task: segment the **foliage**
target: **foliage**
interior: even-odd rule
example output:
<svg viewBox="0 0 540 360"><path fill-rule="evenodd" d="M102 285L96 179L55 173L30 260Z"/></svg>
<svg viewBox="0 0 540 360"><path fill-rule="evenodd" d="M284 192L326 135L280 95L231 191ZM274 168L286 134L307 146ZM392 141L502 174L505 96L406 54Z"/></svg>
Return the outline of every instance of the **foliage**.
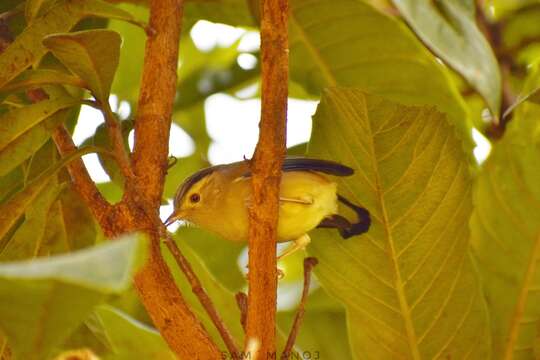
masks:
<svg viewBox="0 0 540 360"><path fill-rule="evenodd" d="M369 209L373 223L369 233L343 241L333 230L314 229L307 253L318 258L317 283L308 299L306 317L296 344L299 355L325 359L540 359L540 221L540 171L537 164L540 156L540 5L537 1L495 1L476 6L473 0L421 1L393 0L289 0L290 97L320 100L313 122L313 133L306 152L311 156L332 159L354 167L356 175L338 181L340 193ZM97 152L112 181L98 186L106 199L115 202L122 198L125 180L111 153L108 125L101 125L71 157L60 156L52 136L60 125L73 132L81 106L98 107L108 122L119 120L125 148L137 105L146 36L154 36L144 22L148 17L147 1L59 0L1 1L0 5L0 358L33 359L68 358L76 353L108 359L174 359L129 283L145 252L137 235L106 243L93 215L73 185L64 165L89 152ZM208 164L206 158L212 139L205 128L205 100L222 92L240 99L259 97L260 58L258 49L241 50L241 40L206 51L198 48L189 31L200 19L256 30L259 22L259 2L234 0L204 1L186 1L173 121L193 138L196 151L168 170L162 199L169 200L184 177ZM244 269L238 264L245 254L245 244L228 243L204 230L182 227L175 237L238 343L244 342L233 292L245 291ZM224 345L166 248L161 249L184 297L221 349ZM291 289L297 295L302 279L300 255L280 264L287 272L280 284L280 295ZM486 162L479 164L473 159L472 127L490 138L493 150ZM289 332L297 302L278 311L279 342ZM127 118L114 113L108 101L111 94L131 105ZM238 57L246 52L255 57L258 63L248 70L239 65ZM256 90L241 98L238 92L254 86ZM291 152L304 153L304 144Z"/></svg>

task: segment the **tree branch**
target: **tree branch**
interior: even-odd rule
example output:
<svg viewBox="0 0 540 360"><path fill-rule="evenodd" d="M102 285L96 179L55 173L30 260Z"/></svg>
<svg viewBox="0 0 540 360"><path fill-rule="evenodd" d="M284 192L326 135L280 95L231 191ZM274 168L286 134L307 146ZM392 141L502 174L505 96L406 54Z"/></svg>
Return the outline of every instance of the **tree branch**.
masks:
<svg viewBox="0 0 540 360"><path fill-rule="evenodd" d="M221 353L200 322L194 315L180 293L161 255L159 229L154 223L159 217L159 208L167 167L168 143L173 101L176 91L176 76L183 4L182 0L151 0L149 25L152 31L146 42L145 55L135 128L135 143L132 161L136 180L134 184L126 183L125 194L118 211L133 213L135 218L134 225L135 229L144 229L151 234L151 257L141 272L137 274L135 281L140 297L158 329L175 353L186 359L215 359L220 358Z"/></svg>
<svg viewBox="0 0 540 360"><path fill-rule="evenodd" d="M112 111L108 102L106 103L100 104L102 112L104 116L109 138L113 152L115 155L115 159L126 181L134 181L134 176L128 153L125 146L122 134L122 131L120 123Z"/></svg>
<svg viewBox="0 0 540 360"><path fill-rule="evenodd" d="M281 360L288 360L290 356L305 313L305 307L308 295L311 282L311 274L314 267L318 264L318 260L313 257L309 257L304 259L304 277L303 290L301 300L296 314L293 323L286 345L281 356Z"/></svg>
<svg viewBox="0 0 540 360"><path fill-rule="evenodd" d="M111 213L112 207L104 198L91 178L82 160L82 158L71 162L67 167L75 189L84 201L89 207L94 216L100 224L110 211ZM64 157L77 150L69 133L64 125L59 125L54 131L52 136L59 153Z"/></svg>
<svg viewBox="0 0 540 360"><path fill-rule="evenodd" d="M191 287L194 294L195 294L221 336L232 358L237 359L239 355L239 349L233 338L215 307L212 301L204 289L198 277L197 277L188 261L180 250L163 224L161 224L163 235L164 233L165 243L180 268L186 277Z"/></svg>
<svg viewBox="0 0 540 360"><path fill-rule="evenodd" d="M288 37L287 26L288 4L287 0L262 0L261 27L262 79L262 106L259 139L252 163L252 205L249 210L250 223L249 236L249 279L248 305L245 347L251 347L253 343L257 344L255 351L264 356L275 354L275 326L277 281L276 260L276 246L279 203L279 189L281 178L281 168L285 154L288 71ZM250 356L257 357L257 353Z"/></svg>
<svg viewBox="0 0 540 360"><path fill-rule="evenodd" d="M138 179L139 187L142 196L157 210L160 203L167 166L169 133L173 104L176 92L177 81L178 49L181 25L181 16L183 5L182 0L171 0L161 1L155 0L151 2L151 14L149 25L155 32L154 36L149 37L146 45L143 72L135 125L134 150L132 159L135 174Z"/></svg>

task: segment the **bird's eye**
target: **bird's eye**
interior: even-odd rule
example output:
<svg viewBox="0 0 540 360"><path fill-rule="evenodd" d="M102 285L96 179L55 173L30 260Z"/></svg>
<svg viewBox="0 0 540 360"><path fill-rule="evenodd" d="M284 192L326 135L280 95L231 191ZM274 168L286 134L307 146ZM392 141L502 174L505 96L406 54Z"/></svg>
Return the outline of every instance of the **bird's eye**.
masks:
<svg viewBox="0 0 540 360"><path fill-rule="evenodd" d="M200 201L200 195L197 193L193 193L192 195L191 193L190 200L192 203L196 203Z"/></svg>

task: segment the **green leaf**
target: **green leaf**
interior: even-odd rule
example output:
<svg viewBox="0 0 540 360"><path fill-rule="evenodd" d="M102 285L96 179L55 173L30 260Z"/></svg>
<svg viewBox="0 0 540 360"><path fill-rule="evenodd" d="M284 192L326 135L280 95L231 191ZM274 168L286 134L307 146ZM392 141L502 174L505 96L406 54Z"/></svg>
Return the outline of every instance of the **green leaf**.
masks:
<svg viewBox="0 0 540 360"><path fill-rule="evenodd" d="M537 215L540 210L540 172L537 163L540 153L540 106L532 103L523 103L518 109L513 119L508 126L503 139L495 143L490 156L483 165L477 177L474 189L474 198L475 208L471 221L472 245L481 273L485 292L490 311L494 350L499 359L536 359L534 352L535 338L539 337L540 308L540 219Z"/></svg>
<svg viewBox="0 0 540 360"><path fill-rule="evenodd" d="M29 25L0 56L0 88L17 76L29 66L37 64L46 53L48 51L42 43L43 38L50 34L67 32L72 28L84 17L91 16L120 19L131 22L137 23L130 14L112 5L100 0L83 0L79 1L61 0L52 9Z"/></svg>
<svg viewBox="0 0 540 360"><path fill-rule="evenodd" d="M420 0L392 0L395 5L416 33L434 53L447 63L466 79L485 99L492 113L498 118L501 98L501 77L497 61L490 45L476 25L475 19L472 15L470 7L465 5L463 0L448 0L442 1Z"/></svg>
<svg viewBox="0 0 540 360"><path fill-rule="evenodd" d="M368 4L355 0L292 0L289 23L291 78L305 85L312 93L320 93L324 87L343 86L352 86L409 105L431 105L446 113L467 140L470 135L470 122L467 118L464 104L449 76L448 72L418 40L408 28L398 21L381 13Z"/></svg>
<svg viewBox="0 0 540 360"><path fill-rule="evenodd" d="M57 184L55 179L51 179L44 187L43 191L37 195L35 199L30 206L26 209L24 222L17 230L6 246L0 253L0 261L16 260L20 260L37 256L42 245L47 224L47 216L53 204L62 190L62 187Z"/></svg>
<svg viewBox="0 0 540 360"><path fill-rule="evenodd" d="M99 101L104 102L108 101L110 90L116 69L118 65L121 41L120 35L114 31L99 29L72 33L48 35L42 42L68 69L85 81L93 94Z"/></svg>
<svg viewBox="0 0 540 360"><path fill-rule="evenodd" d="M174 360L176 358L160 335L156 330L141 323L118 310L109 306L100 306L95 312L100 321L106 336L111 346L113 354L105 357L108 360L139 359Z"/></svg>
<svg viewBox="0 0 540 360"><path fill-rule="evenodd" d="M0 176L4 176L21 164L23 161L32 156L46 143L54 129L60 124L64 123L73 111L73 108L59 111L22 134L0 151Z"/></svg>
<svg viewBox="0 0 540 360"><path fill-rule="evenodd" d="M28 70L23 73L0 89L0 92L6 93L40 87L44 85L59 84L63 84L81 87L85 87L84 82L79 78L61 71L45 69L38 69L34 70Z"/></svg>
<svg viewBox="0 0 540 360"><path fill-rule="evenodd" d="M77 250L93 245L99 232L99 228L90 210L73 187L69 187L60 194L61 214L70 251Z"/></svg>
<svg viewBox="0 0 540 360"><path fill-rule="evenodd" d="M132 277L141 262L146 243L136 236L131 236L96 247L70 254L21 262L0 264L0 326L9 340L9 344L19 359L47 359L54 347L62 343L73 330L85 319L95 306L104 300L107 295L123 292L131 283Z"/></svg>
<svg viewBox="0 0 540 360"><path fill-rule="evenodd" d="M38 14L45 0L28 0L26 1L25 10L25 16L27 23L31 23Z"/></svg>
<svg viewBox="0 0 540 360"><path fill-rule="evenodd" d="M67 96L65 97L43 101L21 108L15 109L4 114L0 115L0 152L4 150L8 145L19 138L23 134L58 111L79 104L81 100Z"/></svg>
<svg viewBox="0 0 540 360"><path fill-rule="evenodd" d="M145 42L140 39L145 36L144 32L140 29L122 21L113 20L109 22L109 29L118 32L123 40L120 52L120 57L118 69L112 87L112 93L116 94L121 99L136 103L138 98L144 57ZM131 4L120 4L120 8L132 14L138 18L143 19L148 18L148 8L143 6L138 6ZM181 46L181 54L184 58L184 50Z"/></svg>
<svg viewBox="0 0 540 360"><path fill-rule="evenodd" d="M68 163L86 154L100 150L93 147L86 147L80 149L66 157L49 168L31 182L23 189L8 199L7 201L0 205L0 239L4 238L4 237L26 210L45 187L48 183L48 180L52 177L62 168ZM4 248L5 244L0 244L0 249Z"/></svg>
<svg viewBox="0 0 540 360"><path fill-rule="evenodd" d="M315 269L318 279L327 292L341 301L346 308L353 354L359 358L369 357L378 359L401 358L413 359L454 358L488 359L490 350L490 342L486 308L469 255L468 232L467 224L472 207L467 158L453 128L442 114L431 107L413 107L405 106L350 88L333 88L325 92L314 118L314 129L309 148L309 155L334 160L353 167L357 174L339 181L338 188L344 197L367 208L371 215L372 223L368 233L345 240L331 230L315 231L308 252L319 259L319 265Z"/></svg>

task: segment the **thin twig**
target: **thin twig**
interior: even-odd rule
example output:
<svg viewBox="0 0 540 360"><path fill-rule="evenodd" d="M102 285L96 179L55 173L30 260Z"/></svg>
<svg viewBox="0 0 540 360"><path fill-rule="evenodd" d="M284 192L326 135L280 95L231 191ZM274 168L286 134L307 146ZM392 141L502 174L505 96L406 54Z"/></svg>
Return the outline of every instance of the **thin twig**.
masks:
<svg viewBox="0 0 540 360"><path fill-rule="evenodd" d="M304 260L304 277L303 290L300 304L299 304L297 312L285 347L281 356L281 360L286 360L289 358L302 322L305 312L305 307L309 291L311 280L311 273L313 268L318 264L318 260L313 257L309 257Z"/></svg>
<svg viewBox="0 0 540 360"><path fill-rule="evenodd" d="M247 295L243 292L238 292L235 296L236 301L239 309L240 311L240 322L245 333L246 331L247 312L248 302Z"/></svg>
<svg viewBox="0 0 540 360"><path fill-rule="evenodd" d="M133 180L134 175L129 157L123 138L121 125L116 116L112 111L108 102L100 103L102 111L108 131L109 138L111 145L111 147L115 155L115 159L124 177L129 181Z"/></svg>
<svg viewBox="0 0 540 360"><path fill-rule="evenodd" d="M164 225L160 222L161 233L164 240L165 244L173 256L176 262L186 277L194 293L203 307L218 331L233 359L237 359L239 354L239 349L235 342L235 341L215 307L212 301L204 289L199 279L193 270L189 262L183 254L166 229Z"/></svg>

